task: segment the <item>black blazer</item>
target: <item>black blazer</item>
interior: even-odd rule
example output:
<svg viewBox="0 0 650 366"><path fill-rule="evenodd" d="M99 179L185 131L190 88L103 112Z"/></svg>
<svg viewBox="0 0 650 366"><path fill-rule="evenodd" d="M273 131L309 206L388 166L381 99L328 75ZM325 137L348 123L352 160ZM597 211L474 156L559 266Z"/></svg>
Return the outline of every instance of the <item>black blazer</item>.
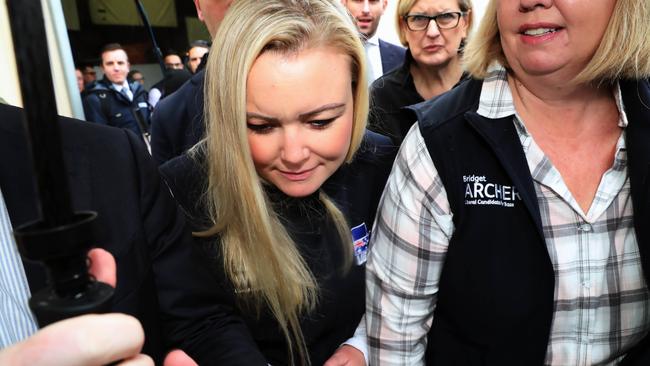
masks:
<svg viewBox="0 0 650 366"><path fill-rule="evenodd" d="M379 43L380 53L382 64L383 74L387 73L400 66L403 62L406 49L402 47L393 44L379 39Z"/></svg>
<svg viewBox="0 0 650 366"><path fill-rule="evenodd" d="M117 284L112 310L133 315L142 323L146 336L144 351L160 364L165 351L164 330L169 334L168 347L182 347L200 334L204 334L229 348L228 353L237 353L237 344L231 344L230 335L221 329L222 323L237 328L238 320L228 319L217 305L209 278L210 274L193 265L195 260L191 237L186 228L185 221L168 191L161 183L157 170L147 153L141 140L129 131L65 118L61 118L62 143L74 210L92 210L98 213L95 237L98 245L112 253L117 263ZM22 124L22 109L0 104L0 188L5 199L13 227L38 219L31 161ZM45 286L44 270L39 264L23 261L32 293ZM195 347L200 349L203 345L198 341Z"/></svg>
<svg viewBox="0 0 650 366"><path fill-rule="evenodd" d="M153 160L159 165L183 153L199 141L204 136L203 113L203 88L205 71L201 70L174 93L159 101L153 112L151 120L151 143Z"/></svg>

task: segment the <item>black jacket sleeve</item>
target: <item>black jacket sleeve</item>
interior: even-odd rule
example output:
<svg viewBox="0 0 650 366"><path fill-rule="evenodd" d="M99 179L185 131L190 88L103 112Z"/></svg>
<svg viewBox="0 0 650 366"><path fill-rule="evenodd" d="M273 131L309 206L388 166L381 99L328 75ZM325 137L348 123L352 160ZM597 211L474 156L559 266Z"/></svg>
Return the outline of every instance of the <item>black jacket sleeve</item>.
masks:
<svg viewBox="0 0 650 366"><path fill-rule="evenodd" d="M159 178L156 168L138 138L130 132L125 131L129 137L139 176L142 217L150 253L163 321L169 347L183 349L201 365L211 365L234 364L229 360L237 360L237 364L257 365L265 365L266 361L257 350L243 322L232 313L232 309L220 303L211 274L203 266L197 265L200 260L184 218L170 194Z"/></svg>

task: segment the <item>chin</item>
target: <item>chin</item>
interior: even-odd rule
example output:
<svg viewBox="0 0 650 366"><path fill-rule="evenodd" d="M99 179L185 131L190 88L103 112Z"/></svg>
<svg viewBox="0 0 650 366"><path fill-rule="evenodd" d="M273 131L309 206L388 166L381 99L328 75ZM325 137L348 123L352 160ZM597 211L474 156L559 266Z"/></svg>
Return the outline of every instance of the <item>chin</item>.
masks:
<svg viewBox="0 0 650 366"><path fill-rule="evenodd" d="M303 187L289 187L285 186L283 187L278 187L282 192L288 196L296 198L299 198L306 197L312 194L317 191L318 187L317 188L309 187L301 186Z"/></svg>
<svg viewBox="0 0 650 366"><path fill-rule="evenodd" d="M422 65L435 68L439 67L443 67L450 63L452 59L452 57L447 57L443 55L436 54L434 55L428 55L424 57L422 57L420 61L415 60Z"/></svg>
<svg viewBox="0 0 650 366"><path fill-rule="evenodd" d="M552 74L557 71L563 69L554 62L544 62L540 60L536 60L535 62L525 63L526 64L521 64L521 68L524 73L528 75L535 76L540 76Z"/></svg>

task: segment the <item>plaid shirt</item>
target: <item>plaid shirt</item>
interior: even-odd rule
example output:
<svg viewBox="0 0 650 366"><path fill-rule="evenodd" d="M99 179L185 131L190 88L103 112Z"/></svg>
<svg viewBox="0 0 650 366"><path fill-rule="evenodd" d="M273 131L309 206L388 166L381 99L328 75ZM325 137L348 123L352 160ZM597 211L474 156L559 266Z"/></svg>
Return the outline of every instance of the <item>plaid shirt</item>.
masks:
<svg viewBox="0 0 650 366"><path fill-rule="evenodd" d="M650 330L650 295L643 276L633 223L633 216L624 133L618 139L613 166L603 176L589 211L585 213L574 199L558 171L535 142L516 112L504 69L497 66L483 82L477 114L492 119L512 116L530 169L540 209L545 240L555 274L554 312L545 365L575 365L612 364ZM413 126L402 146L384 192L375 224L367 267L367 328L369 340L369 364L414 365L423 363L427 334L432 322L440 274L454 226L446 192L418 128ZM614 95L619 109L619 126L624 129L627 124L619 86Z"/></svg>

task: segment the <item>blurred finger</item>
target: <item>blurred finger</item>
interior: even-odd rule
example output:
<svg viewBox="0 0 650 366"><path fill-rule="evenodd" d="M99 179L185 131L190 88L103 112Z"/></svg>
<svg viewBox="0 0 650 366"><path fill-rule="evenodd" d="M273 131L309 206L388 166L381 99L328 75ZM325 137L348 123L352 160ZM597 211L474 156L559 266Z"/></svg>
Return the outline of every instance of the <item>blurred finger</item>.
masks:
<svg viewBox="0 0 650 366"><path fill-rule="evenodd" d="M94 248L89 251L88 256L90 264L89 273L97 279L98 281L107 283L114 288L116 285L116 265L114 257L106 250L99 248Z"/></svg>
<svg viewBox="0 0 650 366"><path fill-rule="evenodd" d="M164 362L164 366L199 366L190 356L188 356L185 352L181 350L174 350L166 355Z"/></svg>
<svg viewBox="0 0 650 366"><path fill-rule="evenodd" d="M119 366L154 366L154 362L153 361L149 356L142 354L138 354L138 355L129 359L123 361L117 364Z"/></svg>
<svg viewBox="0 0 650 366"><path fill-rule="evenodd" d="M144 333L138 320L128 315L112 313L100 315L86 315L65 320L46 327L21 344L19 351L20 357L20 365L59 366L63 365L70 366L104 365L138 355L144 341Z"/></svg>

